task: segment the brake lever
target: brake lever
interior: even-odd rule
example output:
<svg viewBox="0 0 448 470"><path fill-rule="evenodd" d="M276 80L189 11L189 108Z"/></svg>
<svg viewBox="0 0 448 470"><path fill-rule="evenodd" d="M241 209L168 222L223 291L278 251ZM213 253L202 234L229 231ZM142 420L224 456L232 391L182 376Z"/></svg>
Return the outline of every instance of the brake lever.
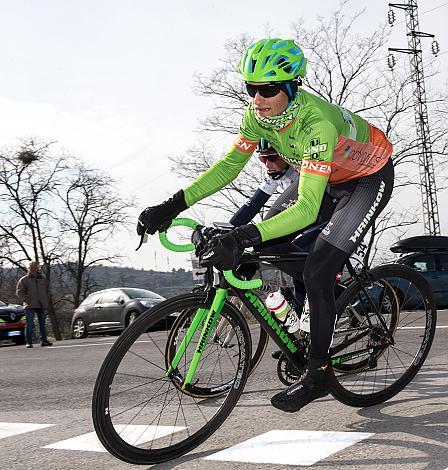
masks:
<svg viewBox="0 0 448 470"><path fill-rule="evenodd" d="M147 234L146 232L141 235L140 242L138 246L135 250L136 251L138 251L140 249L143 244L147 242Z"/></svg>

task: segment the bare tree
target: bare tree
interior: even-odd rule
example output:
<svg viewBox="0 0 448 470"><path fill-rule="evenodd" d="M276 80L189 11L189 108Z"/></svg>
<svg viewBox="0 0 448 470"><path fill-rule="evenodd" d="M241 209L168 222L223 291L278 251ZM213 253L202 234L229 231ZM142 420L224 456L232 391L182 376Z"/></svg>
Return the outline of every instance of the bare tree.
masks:
<svg viewBox="0 0 448 470"><path fill-rule="evenodd" d="M28 139L15 148L4 149L0 159L0 262L5 266L14 266L18 273L26 271L26 264L31 260L37 260L42 266L49 283L49 314L56 339L61 339L60 317L55 314L56 305L60 315L62 310L67 311L68 301L78 307L81 298L95 287L89 268L101 262L115 263L120 257L112 252L107 244L111 234L126 223L129 209L133 203L120 195L112 178L97 169L88 167L80 160L52 151L52 143L41 143L34 139Z"/></svg>
<svg viewBox="0 0 448 470"><path fill-rule="evenodd" d="M64 156L54 157L49 150L51 144L39 142L33 138L21 143L20 149L6 149L0 159L0 241L6 248L1 255L3 260L26 273L25 263L32 260L38 261L42 266L50 286L52 279L52 265L59 260L63 251L58 225L55 219L55 208L53 202L53 192L63 181L62 176L68 164ZM48 311L56 339L61 339L60 331L54 307L52 292L49 288L49 302ZM16 157L25 153L35 156L24 160Z"/></svg>
<svg viewBox="0 0 448 470"><path fill-rule="evenodd" d="M96 169L87 167L82 161L76 161L64 185L55 189L55 193L63 205L63 210L58 219L67 247L64 257L64 264L74 283L73 303L76 308L79 304L82 295L86 295L94 285L89 285L90 277L85 275L89 267L104 262L116 262L120 257L116 254L112 254L108 247L107 241L116 230L125 225L128 220L129 214L128 209L133 207L133 202L122 197L118 192L115 186L115 182L111 177Z"/></svg>

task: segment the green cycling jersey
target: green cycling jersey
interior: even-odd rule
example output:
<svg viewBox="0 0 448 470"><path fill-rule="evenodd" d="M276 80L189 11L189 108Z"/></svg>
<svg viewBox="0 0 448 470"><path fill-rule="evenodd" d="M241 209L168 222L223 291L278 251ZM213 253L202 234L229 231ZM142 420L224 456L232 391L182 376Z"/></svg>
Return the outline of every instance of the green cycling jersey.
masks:
<svg viewBox="0 0 448 470"><path fill-rule="evenodd" d="M339 106L330 103L300 88L297 96L281 115L269 117L258 116L250 104L244 115L239 135L227 153L209 169L184 190L185 199L188 206L218 191L236 178L250 158L261 138L267 139L283 158L300 172L300 181L298 189L299 198L294 205L272 218L256 224L264 241L290 234L308 226L316 220L324 193L327 184L336 184L360 178L376 172L386 164L392 153L392 146L382 132L357 115Z"/></svg>

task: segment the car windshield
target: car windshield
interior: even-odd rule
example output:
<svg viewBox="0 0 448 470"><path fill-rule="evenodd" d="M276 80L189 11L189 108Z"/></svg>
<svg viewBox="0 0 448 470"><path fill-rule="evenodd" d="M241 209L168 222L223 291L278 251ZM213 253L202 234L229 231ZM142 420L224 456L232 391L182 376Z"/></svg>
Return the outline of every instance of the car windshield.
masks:
<svg viewBox="0 0 448 470"><path fill-rule="evenodd" d="M8 305L4 302L0 300L0 307L1 307Z"/></svg>
<svg viewBox="0 0 448 470"><path fill-rule="evenodd" d="M129 288L126 288L122 290L132 299L137 298L139 298L162 299L163 297L151 291L145 289Z"/></svg>

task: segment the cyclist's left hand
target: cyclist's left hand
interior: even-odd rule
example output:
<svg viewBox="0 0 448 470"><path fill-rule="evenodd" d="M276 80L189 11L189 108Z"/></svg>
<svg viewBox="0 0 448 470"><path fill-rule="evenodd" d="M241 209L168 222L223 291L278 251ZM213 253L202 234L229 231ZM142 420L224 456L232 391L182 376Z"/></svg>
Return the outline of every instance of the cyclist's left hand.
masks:
<svg viewBox="0 0 448 470"><path fill-rule="evenodd" d="M199 254L199 265L206 267L213 266L220 270L231 270L238 266L245 248L259 244L261 241L261 236L255 225L245 225L224 234L215 236L206 244L204 248Z"/></svg>
<svg viewBox="0 0 448 470"><path fill-rule="evenodd" d="M183 190L179 191L166 201L158 205L146 208L139 216L136 229L138 235L142 236L145 232L153 236L158 231L166 231L172 223L173 219L179 215L184 210L188 208L188 207L185 201Z"/></svg>

